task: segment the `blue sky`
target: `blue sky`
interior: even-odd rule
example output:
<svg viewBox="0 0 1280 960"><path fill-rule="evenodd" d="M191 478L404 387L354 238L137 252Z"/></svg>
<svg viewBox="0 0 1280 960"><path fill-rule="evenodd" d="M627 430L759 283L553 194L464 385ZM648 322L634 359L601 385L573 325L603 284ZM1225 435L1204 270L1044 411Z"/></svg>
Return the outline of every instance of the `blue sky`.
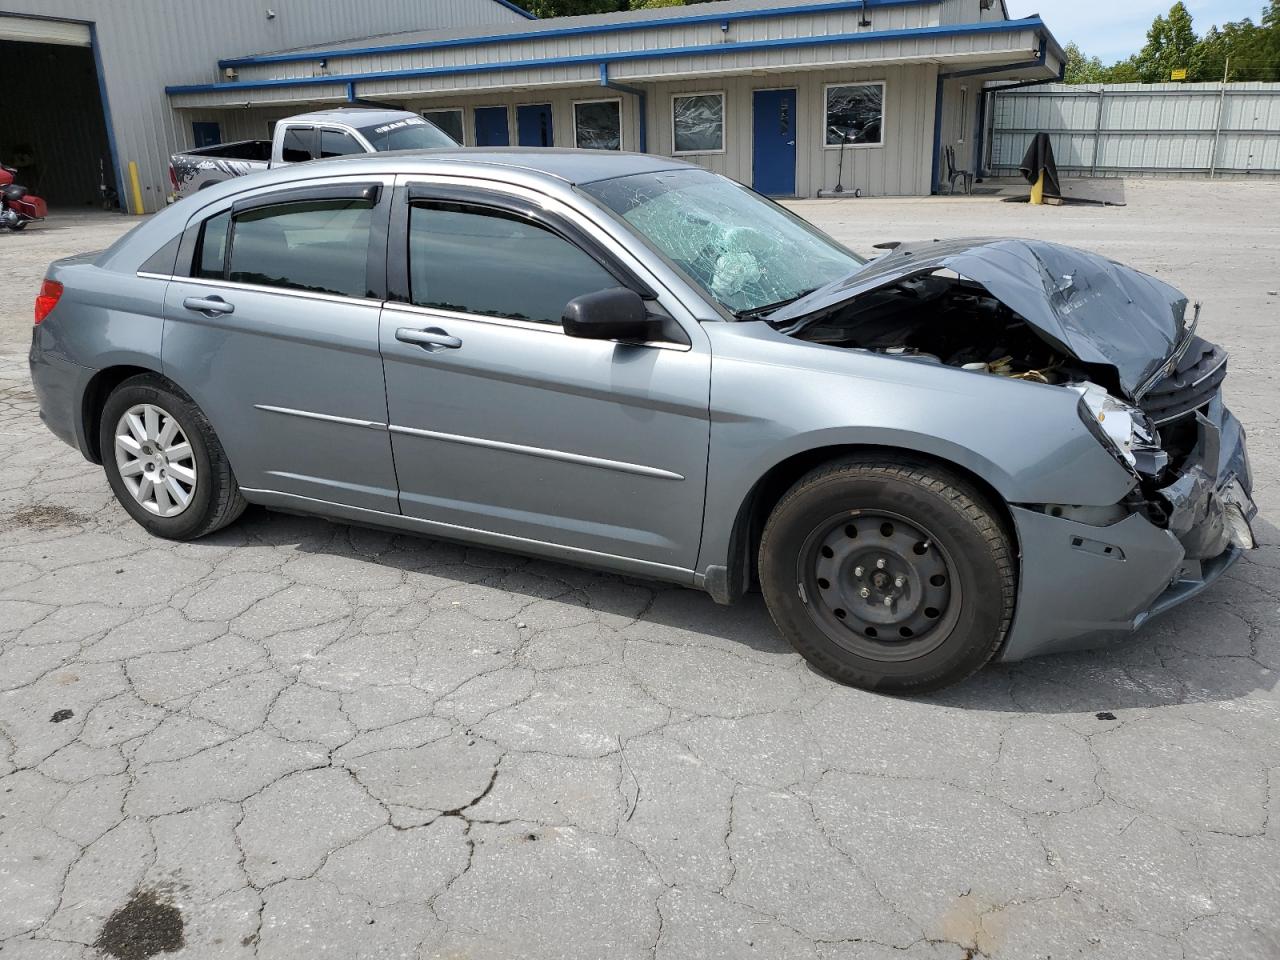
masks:
<svg viewBox="0 0 1280 960"><path fill-rule="evenodd" d="M1138 51L1145 42L1145 34L1155 16L1166 12L1175 0L1007 0L1010 16L1017 18L1039 13L1062 44L1074 41L1089 55L1098 56L1108 63ZM1202 34L1210 25L1249 17L1258 22L1266 0L1184 0L1193 16L1197 32Z"/></svg>

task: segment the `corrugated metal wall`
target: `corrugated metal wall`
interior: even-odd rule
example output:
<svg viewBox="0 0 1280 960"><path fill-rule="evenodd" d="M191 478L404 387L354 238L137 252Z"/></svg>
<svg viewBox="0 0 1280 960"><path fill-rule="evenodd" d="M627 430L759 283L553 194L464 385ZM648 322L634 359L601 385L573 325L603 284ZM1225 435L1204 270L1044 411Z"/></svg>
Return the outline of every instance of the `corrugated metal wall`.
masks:
<svg viewBox="0 0 1280 960"><path fill-rule="evenodd" d="M995 94L989 169L996 175L1014 174L1032 137L1037 130L1050 133L1058 166L1066 174L1080 176L1280 176L1280 84L1235 83L1231 84L1197 84L1048 85Z"/></svg>
<svg viewBox="0 0 1280 960"><path fill-rule="evenodd" d="M273 0L254 0L4 0L4 12L94 23L118 158L122 172L131 160L138 164L145 211L161 208L169 191L167 161L170 152L192 146L191 118L172 109L164 90L166 84L216 81L218 58L417 29L525 21L518 13L492 0ZM268 7L276 16L267 19Z"/></svg>

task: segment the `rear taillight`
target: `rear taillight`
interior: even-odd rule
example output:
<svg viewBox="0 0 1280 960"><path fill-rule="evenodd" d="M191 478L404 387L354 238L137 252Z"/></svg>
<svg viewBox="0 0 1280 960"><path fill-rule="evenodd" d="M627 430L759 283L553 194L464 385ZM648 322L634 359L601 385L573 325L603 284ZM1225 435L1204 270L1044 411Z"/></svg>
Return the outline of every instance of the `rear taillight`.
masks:
<svg viewBox="0 0 1280 960"><path fill-rule="evenodd" d="M47 317L57 304L63 292L63 285L59 282L47 279L43 281L39 294L35 299L34 323L38 325Z"/></svg>
<svg viewBox="0 0 1280 960"><path fill-rule="evenodd" d="M173 191L176 192L179 190L179 184L175 168L172 164L169 164L168 171L169 177Z"/></svg>

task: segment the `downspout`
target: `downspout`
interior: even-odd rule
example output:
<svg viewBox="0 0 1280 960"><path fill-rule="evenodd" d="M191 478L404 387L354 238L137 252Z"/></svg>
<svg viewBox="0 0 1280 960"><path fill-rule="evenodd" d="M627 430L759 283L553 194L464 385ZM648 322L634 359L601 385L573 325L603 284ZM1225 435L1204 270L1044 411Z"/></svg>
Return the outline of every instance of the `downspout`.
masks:
<svg viewBox="0 0 1280 960"><path fill-rule="evenodd" d="M600 85L604 87L635 96L639 113L639 152L647 154L647 96L644 90L627 85L616 83L608 78L608 62L601 62L600 67Z"/></svg>
<svg viewBox="0 0 1280 960"><path fill-rule="evenodd" d="M375 108L393 110L401 110L403 106L374 101L365 99L357 96L356 89L356 85L354 81L346 83L347 95L347 102L356 105L365 106Z"/></svg>
<svg viewBox="0 0 1280 960"><path fill-rule="evenodd" d="M1035 60L994 67L975 68L938 74L937 78L931 188L931 194L938 194L940 190L940 169L941 165L944 88L945 81L953 79L1019 71L1044 66L1047 60L1048 50L1046 37L1042 34L1040 38L1040 52ZM1039 80L1024 82L1015 86L1028 86L1052 81L1054 77Z"/></svg>

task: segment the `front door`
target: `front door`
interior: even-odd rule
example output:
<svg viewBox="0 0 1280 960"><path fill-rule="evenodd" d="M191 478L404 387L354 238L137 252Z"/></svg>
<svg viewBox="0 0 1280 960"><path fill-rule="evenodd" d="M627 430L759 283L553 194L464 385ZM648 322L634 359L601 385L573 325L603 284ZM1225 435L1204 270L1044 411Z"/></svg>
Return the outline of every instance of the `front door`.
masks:
<svg viewBox="0 0 1280 960"><path fill-rule="evenodd" d="M623 278L608 256L550 222L552 201L535 214L527 200L508 204L504 195L477 189L466 202L424 186L411 188L409 209L392 211L407 233L407 243L392 242L392 256L407 249L407 263L389 265L389 274L404 277L406 303L384 307L381 328L391 434L403 514L452 527L494 533L513 548L545 553L547 543L611 567L693 569L699 546L709 434L709 352L701 335L696 342L642 345L570 338L559 324L565 303L579 295L619 285Z"/></svg>
<svg viewBox="0 0 1280 960"><path fill-rule="evenodd" d="M375 246L374 269L369 269L371 237L384 233L391 184L344 178L312 187L268 190L215 208L190 225L176 275L167 286L162 358L165 372L186 389L214 425L241 487L398 513L397 489L386 422L385 392L378 341L381 298L377 287L386 283L381 246Z"/></svg>
<svg viewBox="0 0 1280 960"><path fill-rule="evenodd" d="M795 196L796 189L796 89L780 89L776 90L758 90L753 92L753 189L767 196Z"/></svg>
<svg viewBox="0 0 1280 960"><path fill-rule="evenodd" d="M519 146L550 147L554 145L552 121L552 109L550 104L526 104L517 107L517 124L518 142Z"/></svg>
<svg viewBox="0 0 1280 960"><path fill-rule="evenodd" d="M496 107L478 107L474 109L475 129L475 141L477 146L508 146L510 142L509 136L508 109L504 106Z"/></svg>

